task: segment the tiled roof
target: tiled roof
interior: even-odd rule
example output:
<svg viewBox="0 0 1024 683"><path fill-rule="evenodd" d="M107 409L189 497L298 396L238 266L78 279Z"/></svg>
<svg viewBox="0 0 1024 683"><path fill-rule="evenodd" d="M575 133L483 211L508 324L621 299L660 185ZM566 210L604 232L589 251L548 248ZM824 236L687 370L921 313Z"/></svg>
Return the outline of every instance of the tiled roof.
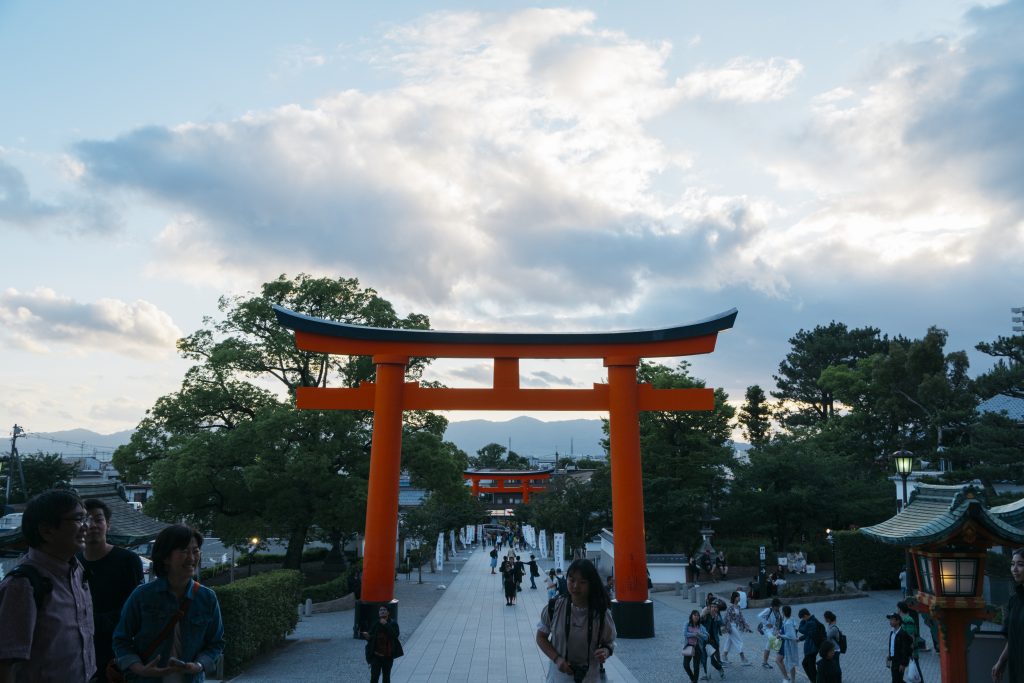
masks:
<svg viewBox="0 0 1024 683"><path fill-rule="evenodd" d="M1016 524L1021 514L1019 509L1010 507L1024 504L1024 500L1014 504L991 509L985 507L983 493L971 484L946 486L934 485L919 485L905 508L895 516L874 526L861 528L861 532L875 539L889 544L905 546L917 546L940 541L951 536L971 518L1000 539L1017 544L1024 543L1024 530Z"/></svg>
<svg viewBox="0 0 1024 683"><path fill-rule="evenodd" d="M1005 412L1009 418L1019 422L1024 421L1024 399L1009 396L1000 394L981 402L976 410L980 413L990 412L995 413Z"/></svg>
<svg viewBox="0 0 1024 683"><path fill-rule="evenodd" d="M99 499L108 505L112 511L111 521L107 536L110 543L120 546L134 546L151 541L169 524L150 518L128 504L121 485L115 482L78 484L75 488L82 499L93 498Z"/></svg>

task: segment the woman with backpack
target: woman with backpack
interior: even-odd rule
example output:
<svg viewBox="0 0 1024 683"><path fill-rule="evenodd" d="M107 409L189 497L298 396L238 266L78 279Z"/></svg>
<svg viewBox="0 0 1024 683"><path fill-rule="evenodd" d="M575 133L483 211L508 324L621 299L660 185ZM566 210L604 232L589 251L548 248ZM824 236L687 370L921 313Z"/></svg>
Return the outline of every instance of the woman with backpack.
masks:
<svg viewBox="0 0 1024 683"><path fill-rule="evenodd" d="M837 618L833 612L826 610L823 614L826 626L826 639L834 644L834 653L833 658L835 663L835 667L841 671L840 658L845 649L846 638L836 624Z"/></svg>
<svg viewBox="0 0 1024 683"><path fill-rule="evenodd" d="M600 668L613 653L616 635L608 597L596 568L589 560L579 559L572 562L567 571L568 597L560 595L551 600L542 611L536 637L537 646L552 661L546 680L550 683L566 683L573 682L596 683L601 680Z"/></svg>

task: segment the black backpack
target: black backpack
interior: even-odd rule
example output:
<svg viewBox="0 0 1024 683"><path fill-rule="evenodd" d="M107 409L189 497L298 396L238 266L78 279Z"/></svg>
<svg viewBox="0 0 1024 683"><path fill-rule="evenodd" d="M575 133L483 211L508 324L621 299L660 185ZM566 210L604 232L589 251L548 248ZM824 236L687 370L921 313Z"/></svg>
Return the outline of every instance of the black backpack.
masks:
<svg viewBox="0 0 1024 683"><path fill-rule="evenodd" d="M845 634L839 631L837 642L840 654L845 654L847 651L847 638Z"/></svg>
<svg viewBox="0 0 1024 683"><path fill-rule="evenodd" d="M28 579L33 590L33 595L37 610L41 610L46 597L53 591L53 585L52 581L49 577L42 576L37 568L31 565L25 564L20 564L9 571L5 577L5 581L11 578L22 577Z"/></svg>
<svg viewBox="0 0 1024 683"><path fill-rule="evenodd" d="M556 578L556 589L559 596L569 597L567 582L564 576L560 576Z"/></svg>
<svg viewBox="0 0 1024 683"><path fill-rule="evenodd" d="M820 648L821 644L826 640L826 627L820 622L816 622L816 627L813 635L812 636L812 640L816 648Z"/></svg>

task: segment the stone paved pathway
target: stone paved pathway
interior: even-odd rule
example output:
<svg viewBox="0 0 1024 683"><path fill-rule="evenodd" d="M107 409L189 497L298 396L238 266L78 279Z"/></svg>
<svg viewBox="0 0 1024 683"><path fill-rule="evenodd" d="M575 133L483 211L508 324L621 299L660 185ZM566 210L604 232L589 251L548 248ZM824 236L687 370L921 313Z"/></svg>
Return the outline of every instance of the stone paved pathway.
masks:
<svg viewBox="0 0 1024 683"><path fill-rule="evenodd" d="M436 590L436 585L397 581L396 594L400 601L399 619L406 656L396 661L392 679L396 683L543 682L548 662L535 645L536 624L547 599L545 589L530 590L528 576L516 607L505 607L498 575L491 575L486 553L479 550L460 558L458 574L423 575L429 581L451 580L446 591ZM236 683L296 683L369 681L369 672L362 655L363 642L351 638L352 610L338 613L318 615L302 620L287 646L252 664ZM654 592L656 638L638 640L619 639L616 656L609 660L607 681L628 683L685 682L680 651L682 624L694 605L684 596ZM806 605L820 619L825 608L834 611L849 641L849 652L841 658L845 683L887 682L890 674L884 667L888 628L885 615L893 610L899 594L883 590L859 599L823 602ZM745 635L745 651L756 665L741 667L733 654L733 663L725 669L727 682L780 683L779 670L761 668L762 638L755 633ZM939 682L937 655L930 651L920 657L926 683ZM753 628L758 610L749 609L744 614ZM723 583L711 586L717 595L726 592ZM796 683L807 683L801 670Z"/></svg>

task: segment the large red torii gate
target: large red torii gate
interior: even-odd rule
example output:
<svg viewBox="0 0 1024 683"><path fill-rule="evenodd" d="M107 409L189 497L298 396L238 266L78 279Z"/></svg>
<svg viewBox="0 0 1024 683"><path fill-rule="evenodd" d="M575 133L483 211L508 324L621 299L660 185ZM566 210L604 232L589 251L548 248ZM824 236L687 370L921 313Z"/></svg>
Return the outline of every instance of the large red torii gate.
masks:
<svg viewBox="0 0 1024 683"><path fill-rule="evenodd" d="M376 613L377 604L398 608L393 597L403 410L485 410L518 411L537 410L608 411L609 420L616 591L613 612L618 633L625 638L654 637L653 604L648 598L638 411L713 410L713 388L659 389L637 382L637 367L642 358L680 356L713 352L719 331L732 328L737 314L736 308L692 324L660 329L619 332L577 333L483 333L379 328L347 324L299 314L279 306L273 308L281 326L295 331L296 346L303 350L331 354L372 356L377 380L354 388L299 387L296 400L299 409L373 410L374 415L366 519L362 590L357 616ZM601 358L608 369L608 384L595 384L591 389L520 389L519 359ZM486 389L421 387L418 382L405 382L405 369L411 357L492 358L494 363L493 388Z"/></svg>

